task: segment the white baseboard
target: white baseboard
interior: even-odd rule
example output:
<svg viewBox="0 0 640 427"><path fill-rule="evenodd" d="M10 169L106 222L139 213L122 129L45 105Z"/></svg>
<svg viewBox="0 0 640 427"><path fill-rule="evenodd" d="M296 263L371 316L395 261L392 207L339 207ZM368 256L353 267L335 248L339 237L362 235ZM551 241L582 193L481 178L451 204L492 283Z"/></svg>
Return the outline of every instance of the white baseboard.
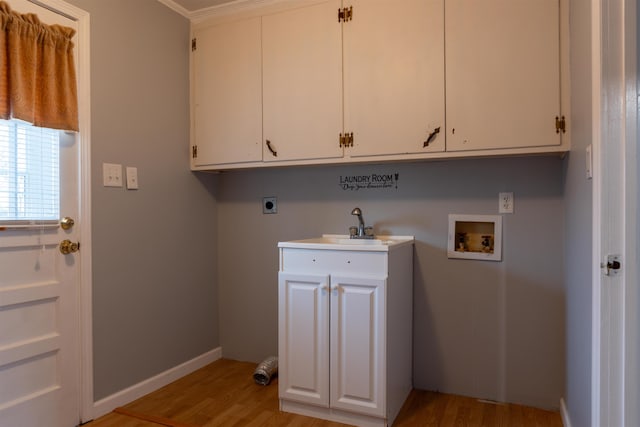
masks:
<svg viewBox="0 0 640 427"><path fill-rule="evenodd" d="M563 425L565 427L571 427L571 424L568 411L565 402L564 398L561 398L560 403L560 411L562 419Z"/></svg>
<svg viewBox="0 0 640 427"><path fill-rule="evenodd" d="M114 409L129 403L164 386L205 366L221 358L223 350L219 347L210 351L150 378L104 398L94 403L93 408L92 418L95 419L110 412Z"/></svg>

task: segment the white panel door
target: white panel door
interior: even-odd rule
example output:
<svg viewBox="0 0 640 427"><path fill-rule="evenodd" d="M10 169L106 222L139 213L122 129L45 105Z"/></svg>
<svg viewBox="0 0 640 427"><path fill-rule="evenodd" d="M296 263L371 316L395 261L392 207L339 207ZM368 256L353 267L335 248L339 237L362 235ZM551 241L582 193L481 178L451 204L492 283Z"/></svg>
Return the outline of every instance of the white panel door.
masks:
<svg viewBox="0 0 640 427"><path fill-rule="evenodd" d="M331 276L331 381L331 407L380 417L385 416L386 362L385 297L386 279L354 278Z"/></svg>
<svg viewBox="0 0 640 427"><path fill-rule="evenodd" d="M329 275L292 274L279 272L279 397L326 407L329 403L329 334Z"/></svg>
<svg viewBox="0 0 640 427"><path fill-rule="evenodd" d="M640 294L638 275L639 221L638 200L640 194L638 186L638 138L639 102L637 62L638 51L636 3L605 0L592 7L595 39L592 75L593 80L594 130L593 140L594 155L593 194L594 256L592 264L593 285L592 378L592 427L640 426L640 317L638 313ZM617 256L620 264L617 269L609 269L607 264L615 262L609 256Z"/></svg>
<svg viewBox="0 0 640 427"><path fill-rule="evenodd" d="M343 127L342 76L342 51L341 24L337 21L340 0L332 0L264 16L262 37L263 49L263 110L264 132L263 161L278 161L316 159L342 157L343 151L339 144L339 137Z"/></svg>
<svg viewBox="0 0 640 427"><path fill-rule="evenodd" d="M354 146L346 151L351 157L423 153L445 150L444 83L444 0L355 0L348 3L353 5L353 20L344 23L344 75L345 131L354 134ZM425 144L432 133L432 138Z"/></svg>
<svg viewBox="0 0 640 427"><path fill-rule="evenodd" d="M0 229L0 425L10 427L69 427L77 425L80 419L79 376L80 371L78 295L79 253L64 255L60 254L59 245L64 238L76 243L80 238L78 223L66 232L58 226L45 226L14 228L6 223ZM78 219L78 185L79 143L75 135L62 135L60 146L60 215ZM59 24L76 28L74 22L25 0L8 0L12 9L21 13L36 13L43 22Z"/></svg>
<svg viewBox="0 0 640 427"><path fill-rule="evenodd" d="M253 18L218 25L200 30L195 33L197 47L193 54L193 68L194 130L197 155L193 161L194 166L262 161L262 116L261 25L260 18Z"/></svg>
<svg viewBox="0 0 640 427"><path fill-rule="evenodd" d="M447 0L445 4L446 82L447 151L511 148L561 145L561 135L555 130L555 117L560 115L560 51L559 0Z"/></svg>

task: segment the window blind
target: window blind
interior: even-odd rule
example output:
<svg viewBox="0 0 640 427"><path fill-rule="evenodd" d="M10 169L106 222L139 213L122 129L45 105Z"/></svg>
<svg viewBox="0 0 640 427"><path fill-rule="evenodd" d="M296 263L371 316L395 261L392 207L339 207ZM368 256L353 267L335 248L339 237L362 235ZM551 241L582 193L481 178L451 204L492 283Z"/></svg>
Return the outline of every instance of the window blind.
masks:
<svg viewBox="0 0 640 427"><path fill-rule="evenodd" d="M0 225L40 224L59 219L59 131L50 129L36 127L18 120L0 120Z"/></svg>

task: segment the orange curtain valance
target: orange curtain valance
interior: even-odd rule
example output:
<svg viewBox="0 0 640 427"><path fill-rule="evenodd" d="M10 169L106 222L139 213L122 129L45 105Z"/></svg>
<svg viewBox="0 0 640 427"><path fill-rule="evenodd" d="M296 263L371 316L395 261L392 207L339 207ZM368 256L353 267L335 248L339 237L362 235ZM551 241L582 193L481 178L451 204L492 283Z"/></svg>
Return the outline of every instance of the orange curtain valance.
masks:
<svg viewBox="0 0 640 427"><path fill-rule="evenodd" d="M74 29L57 25L47 25L42 23L35 14L19 14L12 11L6 2L0 0L0 118L5 120L14 118L26 121L40 127L78 131L78 113L77 90L72 38L75 33Z"/></svg>

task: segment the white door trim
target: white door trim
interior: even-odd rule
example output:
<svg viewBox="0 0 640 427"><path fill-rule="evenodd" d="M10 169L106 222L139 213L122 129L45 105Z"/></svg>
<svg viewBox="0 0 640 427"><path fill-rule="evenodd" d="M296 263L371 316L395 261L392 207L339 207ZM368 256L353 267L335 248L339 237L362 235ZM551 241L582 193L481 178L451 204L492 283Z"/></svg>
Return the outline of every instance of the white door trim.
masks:
<svg viewBox="0 0 640 427"><path fill-rule="evenodd" d="M80 145L81 149L80 182L80 206L82 246L80 269L80 326L81 360L82 364L81 379L81 393L80 412L81 422L86 422L93 419L94 398L93 387L92 284L91 198L91 114L90 91L90 18L89 13L81 9L73 7L73 12L78 21L79 26L78 35L79 44L78 49L78 71L79 122L81 131Z"/></svg>
<svg viewBox="0 0 640 427"><path fill-rule="evenodd" d="M591 358L592 366L591 389L591 427L600 427L600 401L601 365L600 359L601 343L601 279L600 258L601 250L600 235L601 213L601 179L602 171L600 155L601 147L601 116L601 30L601 0L592 0L592 7L592 100L592 144L593 170L592 231L592 345Z"/></svg>
<svg viewBox="0 0 640 427"><path fill-rule="evenodd" d="M62 0L28 0L34 3L66 16L78 22L78 28L76 52L77 56L76 60L77 64L79 125L80 130L79 139L80 144L79 213L78 223L80 228L81 244L79 294L80 355L81 359L80 386L80 419L82 423L93 419L93 366L92 307L91 214L91 143L90 64L90 17L89 13Z"/></svg>
<svg viewBox="0 0 640 427"><path fill-rule="evenodd" d="M625 137L623 149L623 157L625 164L625 222L624 226L625 244L625 271L624 296L623 341L622 356L624 360L623 371L623 417L625 425L640 425L640 409L638 405L640 397L640 343L639 336L640 314L639 298L640 288L638 270L638 207L638 117L639 111L638 84L638 29L637 0L626 0L624 7L625 18L624 47L625 67L624 71L625 119Z"/></svg>

